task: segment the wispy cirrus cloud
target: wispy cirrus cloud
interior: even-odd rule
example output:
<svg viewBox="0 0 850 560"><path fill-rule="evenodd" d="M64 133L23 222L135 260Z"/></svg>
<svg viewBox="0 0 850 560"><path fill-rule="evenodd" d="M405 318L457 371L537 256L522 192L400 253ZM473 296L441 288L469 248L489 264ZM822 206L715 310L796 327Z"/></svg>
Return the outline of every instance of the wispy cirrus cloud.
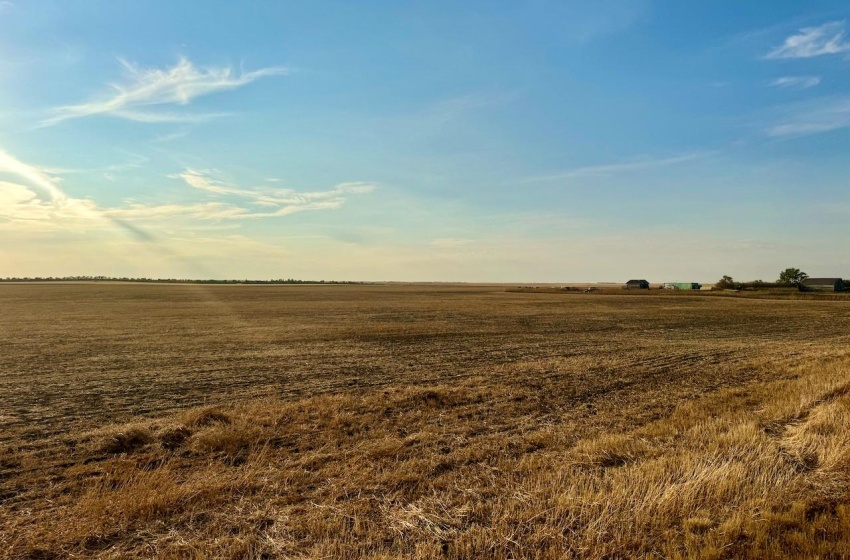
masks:
<svg viewBox="0 0 850 560"><path fill-rule="evenodd" d="M150 142L154 144L165 143L171 142L178 139L183 138L189 135L189 130L179 130L167 134L155 136Z"/></svg>
<svg viewBox="0 0 850 560"><path fill-rule="evenodd" d="M43 199L30 186L0 180L0 230L21 231L29 232L38 231L94 229L106 225L95 204L91 200L67 198L60 202Z"/></svg>
<svg viewBox="0 0 850 560"><path fill-rule="evenodd" d="M191 169L186 170L172 177L181 179L190 187L219 195L245 198L252 204L274 209L264 212L244 212L238 217L251 218L280 216L306 210L328 209L339 208L346 200L346 195L370 193L375 189L375 185L367 182L349 182L340 184L327 191L299 192L290 189L268 188L245 189L224 181L217 177L215 172Z"/></svg>
<svg viewBox="0 0 850 560"><path fill-rule="evenodd" d="M36 166L30 165L1 150L0 151L0 177L4 174L13 176L35 186L43 191L54 205L61 205L69 199L58 185L58 180L47 171Z"/></svg>
<svg viewBox="0 0 850 560"><path fill-rule="evenodd" d="M800 89L806 89L817 86L821 82L821 78L817 76L785 76L773 80L769 85L773 87L791 88Z"/></svg>
<svg viewBox="0 0 850 560"><path fill-rule="evenodd" d="M592 2L544 4L547 10L546 17L552 20L568 36L579 43L586 43L599 38L617 34L631 27L641 20L649 10L651 3L644 0L597 0Z"/></svg>
<svg viewBox="0 0 850 560"><path fill-rule="evenodd" d="M674 165L699 159L708 155L708 152L695 152L667 158L643 159L625 162L593 166L578 167L558 173L525 178L520 182L527 183L544 182L548 181L610 175L621 173Z"/></svg>
<svg viewBox="0 0 850 560"><path fill-rule="evenodd" d="M96 173L105 174L112 174L140 168L150 160L147 156L129 152L117 150L125 153L127 157L127 161L120 163L97 167L86 168L82 167L66 167L46 168L42 171L53 177L80 174L92 174Z"/></svg>
<svg viewBox="0 0 850 560"><path fill-rule="evenodd" d="M766 128L767 135L775 137L785 137L800 136L827 132L850 127L850 97L839 97L837 98L821 98L802 104L793 105L783 110L784 114L772 125Z"/></svg>
<svg viewBox="0 0 850 560"><path fill-rule="evenodd" d="M516 100L519 96L518 92L490 93L479 92L467 94L443 100L431 105L425 115L438 121L449 121L463 116L472 111L496 107L510 103Z"/></svg>
<svg viewBox="0 0 850 560"><path fill-rule="evenodd" d="M0 178L6 177L13 180L6 181L0 180L0 229L10 229L39 230L52 229L52 224L94 222L102 217L92 201L84 199L78 199L67 196L59 186L57 178L41 168L26 163L5 152L0 151Z"/></svg>
<svg viewBox="0 0 850 560"><path fill-rule="evenodd" d="M188 105L193 99L217 92L236 89L264 77L288 74L288 69L284 67L272 67L246 72L235 72L231 67L218 67L198 68L185 58L181 58L174 67L163 69L144 69L124 60L119 60L127 75L127 84L112 84L112 92L98 99L84 103L59 107L53 110L53 115L41 122L42 126L50 126L66 120L99 115L106 115L146 123L189 123L198 122L221 116L221 113L198 114L151 110L152 107Z"/></svg>
<svg viewBox="0 0 850 560"><path fill-rule="evenodd" d="M808 27L800 29L798 33L787 37L782 45L769 52L764 58L769 59L786 59L809 58L825 55L846 53L850 52L850 42L845 40L845 21L834 21L815 27Z"/></svg>
<svg viewBox="0 0 850 560"><path fill-rule="evenodd" d="M215 222L280 217L304 211L339 209L350 196L372 192L375 188L374 184L362 182L341 183L325 191L298 192L290 189L244 189L218 179L210 172L188 170L173 177L181 178L188 186L209 193L242 199L242 201L221 201L205 199L187 202L163 204L149 204L137 202L126 202L123 206L104 207L89 199L79 199L67 195L59 186L60 178L44 169L23 162L0 150L0 229L10 231L49 231L60 230L79 231L118 226L138 236L140 231L137 224L160 224L165 221L171 226L179 223L204 221Z"/></svg>

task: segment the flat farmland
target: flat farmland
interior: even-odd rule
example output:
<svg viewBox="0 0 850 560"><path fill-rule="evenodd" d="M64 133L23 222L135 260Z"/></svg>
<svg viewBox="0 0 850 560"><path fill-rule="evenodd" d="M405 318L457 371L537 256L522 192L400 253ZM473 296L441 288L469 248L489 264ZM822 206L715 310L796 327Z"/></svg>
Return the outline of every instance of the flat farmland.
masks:
<svg viewBox="0 0 850 560"><path fill-rule="evenodd" d="M659 297L646 300L625 296L511 294L500 288L391 286L235 286L82 284L78 285L0 285L0 389L5 407L0 425L3 435L27 438L191 406L270 394L293 396L357 389L378 385L440 383L478 375L508 381L520 370L549 378L576 374L574 381L586 383L588 391L646 383L695 384L697 389L736 381L747 373L741 362L767 356L792 362L806 359L813 352L835 353L846 347L850 337L850 307L829 302L749 301L700 297Z"/></svg>
<svg viewBox="0 0 850 560"><path fill-rule="evenodd" d="M850 302L703 296L508 292L500 286L404 285L233 286L57 283L0 285L0 554L10 558L111 557L555 558L572 557L845 557L848 533Z"/></svg>

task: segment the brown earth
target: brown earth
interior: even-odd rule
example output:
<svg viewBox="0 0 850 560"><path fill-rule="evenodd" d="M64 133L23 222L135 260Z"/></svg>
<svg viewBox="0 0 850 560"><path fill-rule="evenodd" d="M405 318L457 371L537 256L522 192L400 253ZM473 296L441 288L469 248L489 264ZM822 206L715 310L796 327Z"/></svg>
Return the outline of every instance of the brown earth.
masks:
<svg viewBox="0 0 850 560"><path fill-rule="evenodd" d="M848 429L850 425L850 304L842 301L755 300L698 296L509 293L499 286L243 286L56 284L0 286L0 556L12 558L107 557L559 558L566 557L842 557L850 552Z"/></svg>

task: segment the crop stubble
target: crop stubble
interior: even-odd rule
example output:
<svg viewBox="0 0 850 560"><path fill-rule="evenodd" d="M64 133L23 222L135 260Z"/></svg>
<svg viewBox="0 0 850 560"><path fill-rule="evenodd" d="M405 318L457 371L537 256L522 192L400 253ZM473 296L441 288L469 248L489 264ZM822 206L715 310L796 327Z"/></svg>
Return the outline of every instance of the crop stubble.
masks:
<svg viewBox="0 0 850 560"><path fill-rule="evenodd" d="M847 343L850 320L845 305L833 302L745 301L717 298L633 298L622 296L509 294L493 287L349 286L287 287L94 285L17 285L0 287L0 395L4 404L0 426L3 438L30 438L204 404L233 401L258 394L290 397L392 384L429 384L482 375L517 383L510 366L536 365L554 376L578 373L595 385L638 383L667 374L676 381L717 386L740 374L733 364L761 356L793 362L814 351L827 353ZM574 361L590 371L569 371Z"/></svg>
<svg viewBox="0 0 850 560"><path fill-rule="evenodd" d="M20 486L55 477L68 480L67 469L95 459L81 451L92 433L142 417L162 419L196 405L223 405L231 411L269 397L283 406L339 406L343 417L369 413L345 401L322 401L322 395L368 403L395 402L401 418L412 413L409 430L433 421L420 413L457 401L434 430L434 441L421 451L437 465L427 472L440 476L447 434L455 433L471 450L479 440L496 449L517 447L533 454L544 448L581 448L613 434L628 433L668 418L682 405L720 392L795 379L806 364L844 359L850 336L850 306L843 302L733 299L720 297L510 293L494 286L185 286L106 284L0 285L0 444L8 445L6 468L0 463L0 507L43 509L50 493ZM421 507L412 497L407 505L391 502L397 521L407 515L420 529L426 518L409 508ZM287 540L290 553L313 542L318 551L338 549L314 536ZM595 461L615 468L642 453L627 450ZM317 435L263 435L261 441L297 441ZM418 550L414 545L385 544L387 552L412 554ZM559 434L553 441L533 443L541 426ZM444 535L434 541L438 557L451 540ZM341 556L370 552L353 546L338 548ZM324 508L319 496L305 493L304 499ZM76 480L71 496L85 491ZM227 445L211 449L227 456ZM415 554L431 558L425 547ZM194 445L203 447L200 431Z"/></svg>

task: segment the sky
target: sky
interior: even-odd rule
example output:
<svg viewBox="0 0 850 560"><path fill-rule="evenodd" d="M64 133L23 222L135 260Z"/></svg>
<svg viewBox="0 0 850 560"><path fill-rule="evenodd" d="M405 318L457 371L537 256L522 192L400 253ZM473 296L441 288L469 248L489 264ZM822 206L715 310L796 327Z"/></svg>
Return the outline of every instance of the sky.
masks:
<svg viewBox="0 0 850 560"><path fill-rule="evenodd" d="M850 276L850 5L844 0L787 1L518 0L204 1L0 0L0 277L94 275L124 277L509 282L715 281L725 274L740 280L776 280L781 269L798 266L811 276Z"/></svg>

